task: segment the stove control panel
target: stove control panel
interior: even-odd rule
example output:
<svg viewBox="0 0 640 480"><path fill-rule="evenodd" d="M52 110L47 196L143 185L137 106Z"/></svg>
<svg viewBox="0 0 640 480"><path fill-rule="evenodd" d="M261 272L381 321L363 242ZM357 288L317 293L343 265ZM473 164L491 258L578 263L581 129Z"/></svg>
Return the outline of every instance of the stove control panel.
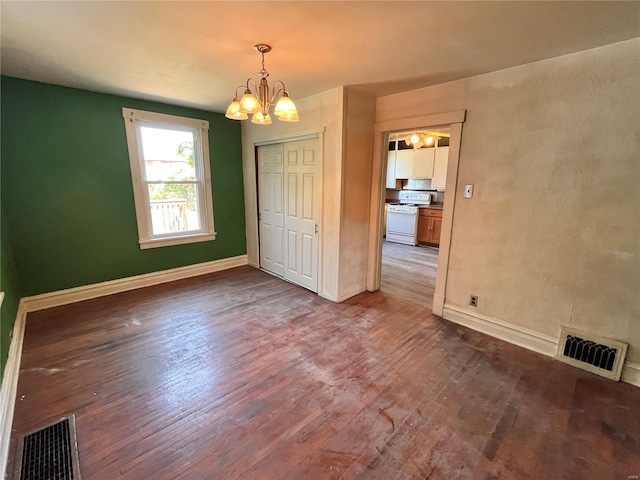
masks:
<svg viewBox="0 0 640 480"><path fill-rule="evenodd" d="M430 204L432 199L432 194L430 193L421 192L401 191L399 197L402 203L412 203L426 205Z"/></svg>

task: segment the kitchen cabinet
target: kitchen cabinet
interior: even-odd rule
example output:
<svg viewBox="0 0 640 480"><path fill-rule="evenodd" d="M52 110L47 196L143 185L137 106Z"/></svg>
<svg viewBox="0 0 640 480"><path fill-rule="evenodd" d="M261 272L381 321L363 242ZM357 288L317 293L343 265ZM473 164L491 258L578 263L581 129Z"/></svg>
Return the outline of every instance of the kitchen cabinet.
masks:
<svg viewBox="0 0 640 480"><path fill-rule="evenodd" d="M445 191L446 177L449 152L449 147L436 147L433 171L433 176L431 185L433 189Z"/></svg>
<svg viewBox="0 0 640 480"><path fill-rule="evenodd" d="M396 151L396 158L395 179L405 179L412 178L411 176L413 172L413 149L409 150L400 150Z"/></svg>
<svg viewBox="0 0 640 480"><path fill-rule="evenodd" d="M435 148L422 148L413 150L414 155L413 162L412 178L428 179L433 177L435 154Z"/></svg>
<svg viewBox="0 0 640 480"><path fill-rule="evenodd" d="M396 179L404 179L417 178L419 179L432 178L435 158L435 148L422 148L418 149L397 150L395 158L396 166L395 175Z"/></svg>
<svg viewBox="0 0 640 480"><path fill-rule="evenodd" d="M431 209L427 208L419 208L418 233L417 232L418 239L418 243L439 247L441 233L442 219L442 210Z"/></svg>
<svg viewBox="0 0 640 480"><path fill-rule="evenodd" d="M396 152L394 151L389 151L388 154L387 166L386 181L386 188L394 188L395 186L396 178L395 180Z"/></svg>
<svg viewBox="0 0 640 480"><path fill-rule="evenodd" d="M386 179L386 188L397 189L402 188L401 181L396 179L396 151L389 151L388 154L387 166Z"/></svg>

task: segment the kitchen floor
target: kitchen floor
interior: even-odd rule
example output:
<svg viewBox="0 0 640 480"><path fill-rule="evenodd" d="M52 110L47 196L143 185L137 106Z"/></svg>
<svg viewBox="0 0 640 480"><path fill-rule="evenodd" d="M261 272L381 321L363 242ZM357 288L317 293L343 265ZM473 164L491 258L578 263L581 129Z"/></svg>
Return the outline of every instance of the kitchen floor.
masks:
<svg viewBox="0 0 640 480"><path fill-rule="evenodd" d="M436 279L437 265L439 249L435 247L414 246L385 241L382 250L382 262L381 291L388 293L427 308L431 310Z"/></svg>

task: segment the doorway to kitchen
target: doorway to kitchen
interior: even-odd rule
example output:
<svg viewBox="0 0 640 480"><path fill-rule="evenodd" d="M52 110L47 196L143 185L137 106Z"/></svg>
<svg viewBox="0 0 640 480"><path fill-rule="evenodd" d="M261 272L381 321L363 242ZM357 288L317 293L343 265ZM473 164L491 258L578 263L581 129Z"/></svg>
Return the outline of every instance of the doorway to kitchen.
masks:
<svg viewBox="0 0 640 480"><path fill-rule="evenodd" d="M388 135L388 143L384 202L385 214L382 235L381 281L380 290L432 309L435 288L444 201L445 197L447 163L449 154L450 127L440 127L393 132Z"/></svg>
<svg viewBox="0 0 640 480"><path fill-rule="evenodd" d="M367 290L374 291L381 289L383 264L383 247L386 241L385 207L387 203L386 177L392 170L395 174L394 180L398 180L397 169L411 168L412 176L417 178L425 164L416 163L416 150L418 160L423 156L431 157L430 153L423 153L421 148L406 148L397 142L402 139L397 137L395 148L392 144L392 136L407 132L421 132L442 129L449 129L449 148L445 174L440 220L434 220L435 225L424 221L421 233L418 224L415 237L426 235L435 232L440 234L437 257L436 277L431 310L434 314L442 316L444 308L454 209L456 197L462 127L466 114L465 110L454 111L381 121L375 124L371 208L368 255ZM390 157L397 163L391 169L387 169ZM398 203L402 203L400 193L405 190L396 186L398 193ZM424 293L425 303L431 294L425 289L421 289ZM412 155L401 153L401 149L414 152ZM438 205L437 188L433 206ZM390 148L395 149L395 155L389 155ZM423 264L422 272L428 270ZM435 154L433 166L435 169ZM433 190L433 175L431 185ZM417 248L410 245L406 245L411 248Z"/></svg>

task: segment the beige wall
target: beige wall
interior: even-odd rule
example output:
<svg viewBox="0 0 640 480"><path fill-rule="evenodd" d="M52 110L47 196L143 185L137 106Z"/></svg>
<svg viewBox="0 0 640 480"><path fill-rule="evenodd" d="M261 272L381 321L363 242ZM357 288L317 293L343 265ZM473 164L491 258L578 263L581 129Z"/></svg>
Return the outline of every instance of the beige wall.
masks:
<svg viewBox="0 0 640 480"><path fill-rule="evenodd" d="M247 231L247 250L249 263L254 266L259 266L255 148L256 144L280 140L284 141L311 134L321 134L323 162L322 175L322 218L319 223L320 235L319 294L334 301L338 299L341 191L342 179L342 143L343 127L342 122L343 100L343 89L339 88L317 95L302 99L293 99L299 111L300 121L296 123L281 122L274 118L272 124L268 126L256 125L247 120L242 123L243 164L246 225Z"/></svg>
<svg viewBox="0 0 640 480"><path fill-rule="evenodd" d="M629 342L628 361L640 363L640 38L441 85L377 99L377 122L462 109L468 110L463 129L445 302L450 305L557 338L562 324ZM462 199L463 185L475 184L474 199ZM471 294L479 295L479 306L475 309L467 305Z"/></svg>
<svg viewBox="0 0 640 480"><path fill-rule="evenodd" d="M371 95L349 88L345 88L344 103L343 183L342 196L340 248L340 265L339 300L343 300L366 290L367 254L369 227L373 146L373 130L375 121L376 99Z"/></svg>

